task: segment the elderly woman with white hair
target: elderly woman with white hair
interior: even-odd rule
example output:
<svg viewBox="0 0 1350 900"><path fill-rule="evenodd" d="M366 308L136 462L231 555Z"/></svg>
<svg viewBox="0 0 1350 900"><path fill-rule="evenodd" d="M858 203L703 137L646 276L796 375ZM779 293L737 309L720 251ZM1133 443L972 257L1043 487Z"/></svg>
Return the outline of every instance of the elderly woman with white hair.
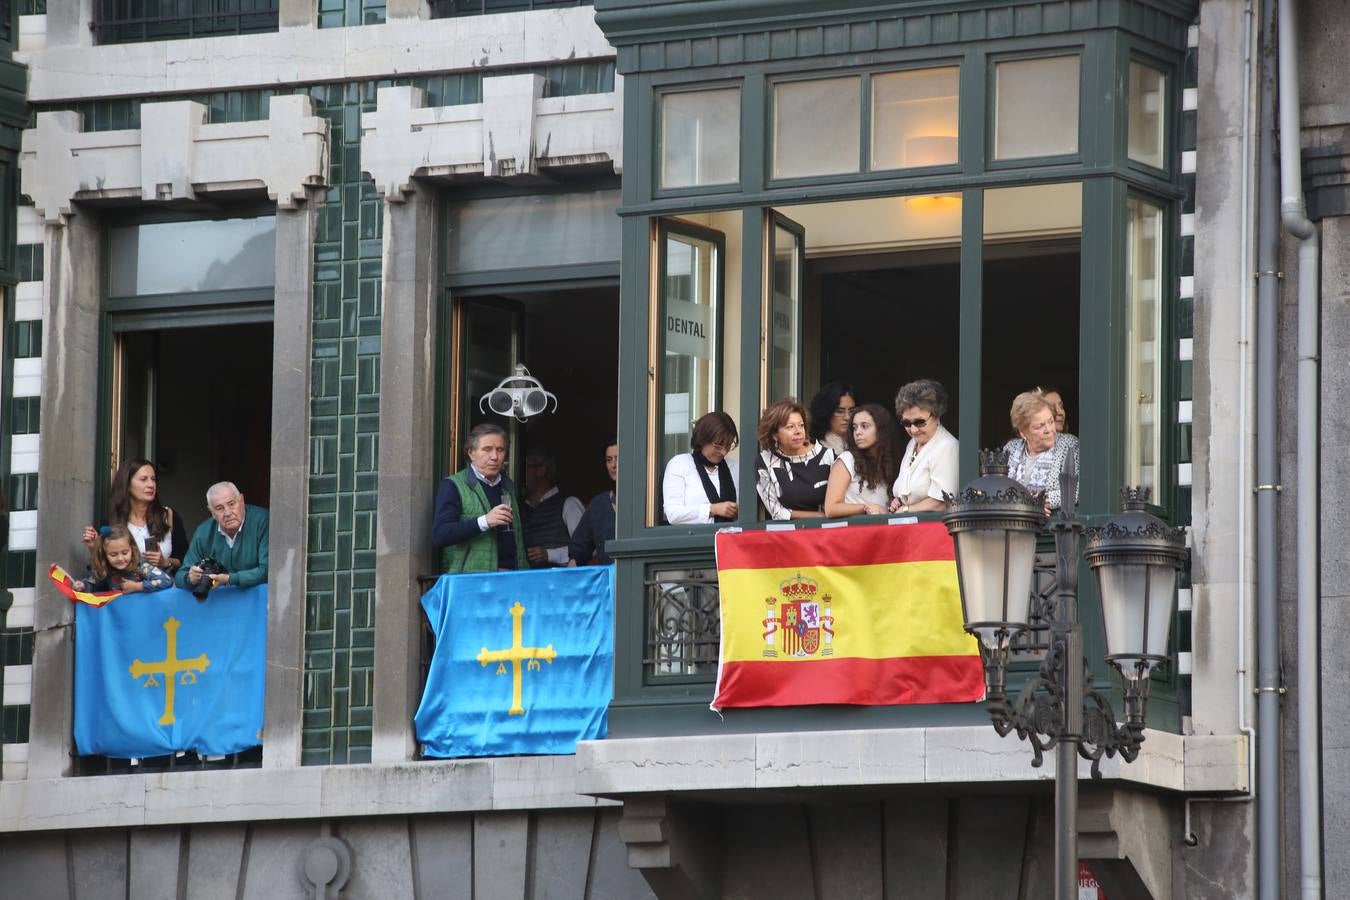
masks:
<svg viewBox="0 0 1350 900"><path fill-rule="evenodd" d="M1011 424L1019 436L1009 441L1004 447L1008 457L1008 476L1023 484L1030 492L1042 495L1047 515L1061 507L1060 474L1067 471L1077 479L1079 472L1078 442L1073 436L1057 431L1055 409L1041 390L1022 392L1013 400L1010 412Z"/></svg>

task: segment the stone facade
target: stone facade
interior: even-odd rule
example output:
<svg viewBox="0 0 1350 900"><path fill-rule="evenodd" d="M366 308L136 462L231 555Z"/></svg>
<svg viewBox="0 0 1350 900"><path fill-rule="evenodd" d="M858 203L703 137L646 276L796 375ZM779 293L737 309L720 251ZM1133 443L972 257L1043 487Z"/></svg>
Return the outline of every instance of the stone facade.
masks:
<svg viewBox="0 0 1350 900"><path fill-rule="evenodd" d="M638 738L585 744L576 757L420 762L410 721L420 693L418 592L437 457L432 422L442 358L438 200L486 180L529 186L585 172L623 173L625 87L591 6L438 20L416 0L338 4L283 0L276 33L101 46L91 44L92 0L71 0L19 19L20 51L36 116L23 138L18 279L4 317L11 376L2 394L12 532L5 577L14 597L5 632L0 882L33 896L347 896L606 897L797 896L1041 897L1048 891L1053 765L1031 770L1025 747L982 726ZM78 552L76 524L93 519L97 460L87 446L65 439L98 420L106 228L145 211L201 211L270 205L278 220L272 354L271 554L266 741L260 769L73 777L71 755L72 618L69 603L39 582L38 570ZM1295 792L1291 756L1285 785L1257 785L1251 772L1254 566L1251 485L1253 335L1250 322L1254 96L1242 49L1258 23L1233 3L1204 0L1192 36L1182 121L1195 129L1182 161L1190 189L1177 236L1194 254L1176 274L1185 321L1174 349L1195 383L1175 415L1189 436L1177 481L1191 496L1192 566L1184 644L1191 692L1181 734L1152 732L1135 764L1107 763L1105 783L1083 788L1080 849L1113 899L1250 897L1255 881L1253 791ZM1350 113L1336 65L1347 28L1326 0L1311 5L1303 20L1305 173L1322 235L1322 484L1350 483L1344 354L1350 335L1345 139ZM1341 512L1322 505L1324 846L1336 848L1350 832L1350 710L1340 685L1347 585L1337 543ZM880 40L860 27L836 37L807 28L764 32L763 46L864 54ZM652 41L630 50L633 71L672 54L741 54L758 43ZM1281 436L1285 471L1280 565L1292 566L1292 425ZM1285 279L1280 376L1291 385L1295 359L1292 279ZM1298 886L1297 808L1288 802L1283 839L1288 894ZM1326 896L1350 895L1350 867L1327 853ZM1292 606L1284 597L1285 661L1293 684ZM940 22L898 34L975 34ZM1294 746L1293 703L1286 703L1287 747ZM1052 24L1063 4L1034 4Z"/></svg>

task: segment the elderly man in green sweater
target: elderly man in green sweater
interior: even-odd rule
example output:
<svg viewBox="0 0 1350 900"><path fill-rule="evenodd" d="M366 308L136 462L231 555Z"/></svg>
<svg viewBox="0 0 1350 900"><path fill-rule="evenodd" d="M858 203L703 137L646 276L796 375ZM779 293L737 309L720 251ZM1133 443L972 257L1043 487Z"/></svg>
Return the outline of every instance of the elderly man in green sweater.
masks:
<svg viewBox="0 0 1350 900"><path fill-rule="evenodd" d="M212 589L226 585L246 588L267 582L269 528L267 509L245 504L243 496L232 482L219 482L208 489L206 497L212 518L197 527L175 579L179 587L189 589L203 578L210 579ZM225 569L225 573L206 575L196 563L208 557L216 560Z"/></svg>

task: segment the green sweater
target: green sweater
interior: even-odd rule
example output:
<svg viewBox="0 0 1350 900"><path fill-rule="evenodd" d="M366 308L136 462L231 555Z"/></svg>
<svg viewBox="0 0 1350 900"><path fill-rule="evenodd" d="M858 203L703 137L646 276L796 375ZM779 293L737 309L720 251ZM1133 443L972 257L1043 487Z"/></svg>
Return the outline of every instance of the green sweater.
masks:
<svg viewBox="0 0 1350 900"><path fill-rule="evenodd" d="M247 588L266 583L269 557L269 524L268 511L261 507L246 504L244 521L235 537L233 547L229 545L214 518L208 519L196 529L175 578L177 586L190 590L189 568L203 558L210 557L219 562L229 574L229 585Z"/></svg>

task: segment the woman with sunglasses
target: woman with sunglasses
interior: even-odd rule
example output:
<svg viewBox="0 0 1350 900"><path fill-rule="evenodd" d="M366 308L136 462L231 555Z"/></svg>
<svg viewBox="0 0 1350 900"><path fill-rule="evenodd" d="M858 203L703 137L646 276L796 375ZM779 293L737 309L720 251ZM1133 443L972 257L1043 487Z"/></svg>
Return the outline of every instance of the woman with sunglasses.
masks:
<svg viewBox="0 0 1350 900"><path fill-rule="evenodd" d="M890 508L894 512L913 512L939 510L945 507L944 495L957 493L959 475L958 440L941 424L940 419L947 409L948 395L940 383L931 379L921 379L902 386L897 393L895 404L900 426L909 437L899 472L892 489L893 497Z"/></svg>
<svg viewBox="0 0 1350 900"><path fill-rule="evenodd" d="M728 461L728 454L738 446L738 435L735 423L727 413L713 410L695 421L691 435L691 452L679 454L671 459L665 469L663 481L663 511L667 522L672 525L735 521L738 515L736 466Z"/></svg>
<svg viewBox="0 0 1350 900"><path fill-rule="evenodd" d="M889 489L897 474L900 460L899 441L894 419L882 405L867 402L853 411L847 449L835 462L831 470L827 487L824 509L827 517L884 514L892 498Z"/></svg>

